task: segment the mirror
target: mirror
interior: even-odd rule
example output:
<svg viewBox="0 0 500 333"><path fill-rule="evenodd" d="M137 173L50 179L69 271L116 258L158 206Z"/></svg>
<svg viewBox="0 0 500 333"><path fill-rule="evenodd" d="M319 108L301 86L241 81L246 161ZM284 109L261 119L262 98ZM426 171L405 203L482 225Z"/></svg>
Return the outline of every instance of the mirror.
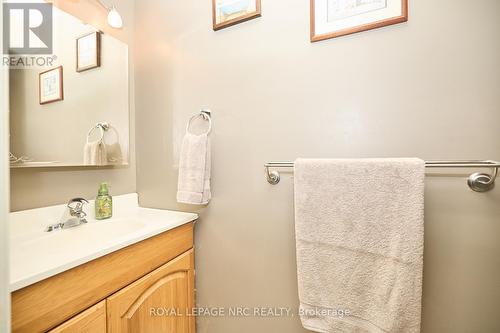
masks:
<svg viewBox="0 0 500 333"><path fill-rule="evenodd" d="M53 6L53 64L42 68L17 68L9 70L10 100L10 145L11 167L16 168L30 167L127 165L129 157L129 94L128 71L128 45L119 40L96 30L93 26L83 23L79 19Z"/></svg>

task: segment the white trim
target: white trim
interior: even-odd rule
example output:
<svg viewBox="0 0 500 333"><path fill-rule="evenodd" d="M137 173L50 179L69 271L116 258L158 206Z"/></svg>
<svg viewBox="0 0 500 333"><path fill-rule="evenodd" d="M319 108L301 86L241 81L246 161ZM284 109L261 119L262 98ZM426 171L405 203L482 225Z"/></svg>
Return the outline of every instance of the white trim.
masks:
<svg viewBox="0 0 500 333"><path fill-rule="evenodd" d="M9 144L9 120L8 69L0 64L0 184L6 184L0 187L0 332L10 332L10 293L8 292L9 278L8 231L9 221L9 177L10 173L8 160ZM0 36L2 35L3 19L2 5L0 8ZM2 39L0 39L0 51L3 55L3 48Z"/></svg>

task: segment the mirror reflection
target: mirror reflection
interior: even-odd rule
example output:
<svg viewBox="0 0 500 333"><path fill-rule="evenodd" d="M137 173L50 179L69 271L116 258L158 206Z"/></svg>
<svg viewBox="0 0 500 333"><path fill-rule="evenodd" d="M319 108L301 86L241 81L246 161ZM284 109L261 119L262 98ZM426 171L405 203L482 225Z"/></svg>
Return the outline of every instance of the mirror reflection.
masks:
<svg viewBox="0 0 500 333"><path fill-rule="evenodd" d="M51 66L33 69L11 69L9 73L10 99L10 153L11 167L91 166L124 165L128 163L129 147L129 104L128 81L128 46L120 40L98 31L92 26L85 23L54 6L54 60Z"/></svg>

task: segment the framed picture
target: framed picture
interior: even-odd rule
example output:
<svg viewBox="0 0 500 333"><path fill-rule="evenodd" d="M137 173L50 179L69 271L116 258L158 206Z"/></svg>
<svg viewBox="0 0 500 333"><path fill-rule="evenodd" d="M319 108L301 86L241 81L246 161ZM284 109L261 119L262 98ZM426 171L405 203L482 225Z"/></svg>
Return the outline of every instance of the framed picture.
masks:
<svg viewBox="0 0 500 333"><path fill-rule="evenodd" d="M63 68L64 67L60 66L55 68L39 73L39 104L45 104L61 100L63 100Z"/></svg>
<svg viewBox="0 0 500 333"><path fill-rule="evenodd" d="M100 53L101 33L96 31L97 32L92 32L82 36L76 39L76 71L80 72L94 68L100 67Z"/></svg>
<svg viewBox="0 0 500 333"><path fill-rule="evenodd" d="M213 29L217 30L237 24L261 16L261 0L212 0L213 4Z"/></svg>
<svg viewBox="0 0 500 333"><path fill-rule="evenodd" d="M322 40L346 35L377 28L390 25L404 22L408 20L408 0L310 0L311 12L311 41L314 42Z"/></svg>

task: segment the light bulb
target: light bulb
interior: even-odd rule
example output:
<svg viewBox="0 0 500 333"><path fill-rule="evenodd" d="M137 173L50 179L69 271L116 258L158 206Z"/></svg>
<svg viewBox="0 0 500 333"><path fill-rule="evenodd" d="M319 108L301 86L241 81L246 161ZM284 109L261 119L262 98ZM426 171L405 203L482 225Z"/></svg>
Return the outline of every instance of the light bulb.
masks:
<svg viewBox="0 0 500 333"><path fill-rule="evenodd" d="M122 28L123 24L123 22L121 16L115 8L114 5L109 11L107 18L108 23L111 27L119 29Z"/></svg>

